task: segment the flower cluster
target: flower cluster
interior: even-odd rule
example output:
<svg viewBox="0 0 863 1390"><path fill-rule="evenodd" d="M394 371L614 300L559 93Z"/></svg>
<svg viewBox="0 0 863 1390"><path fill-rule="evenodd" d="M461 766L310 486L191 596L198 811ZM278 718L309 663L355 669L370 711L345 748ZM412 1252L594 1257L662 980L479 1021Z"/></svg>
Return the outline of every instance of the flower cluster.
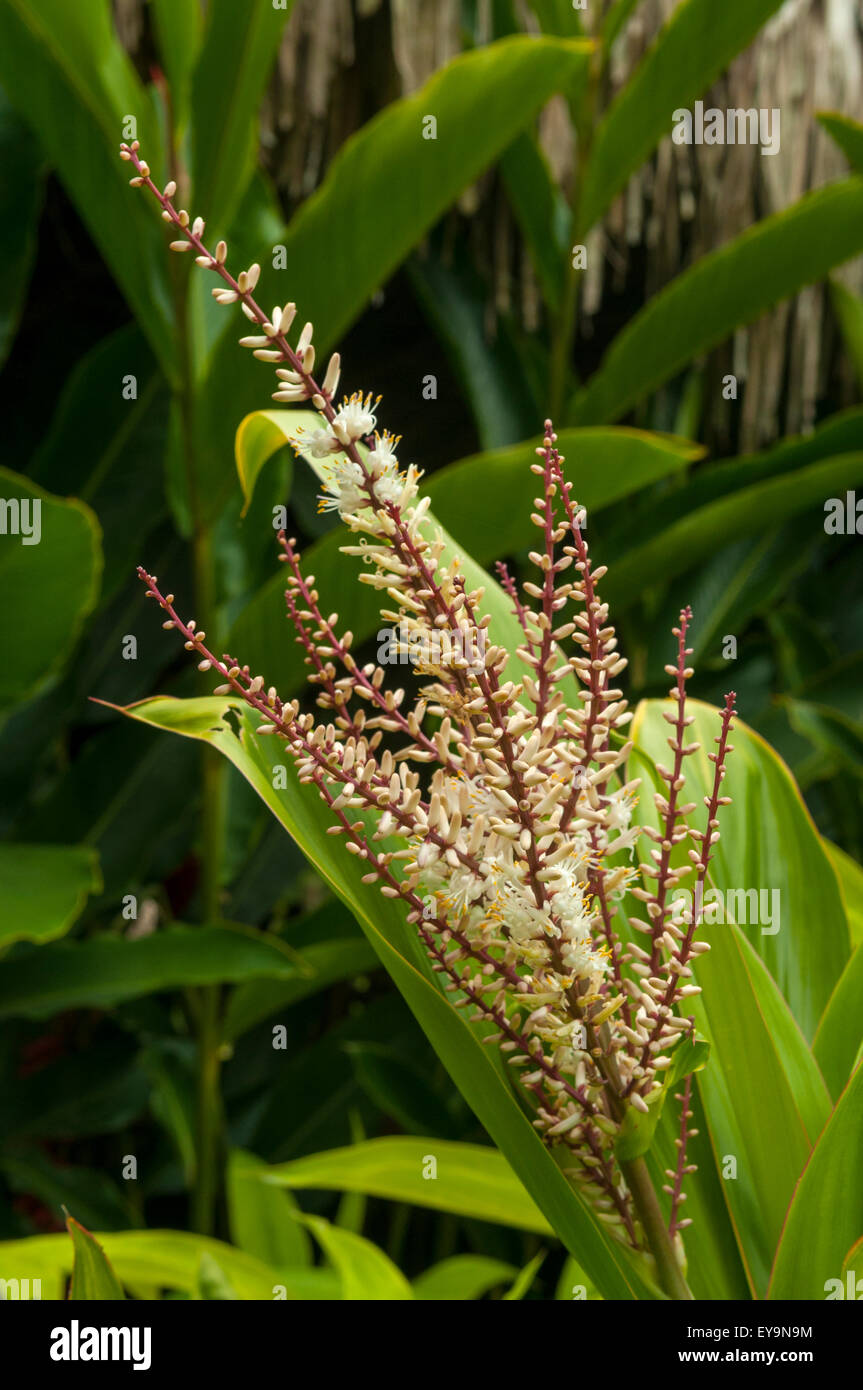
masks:
<svg viewBox="0 0 863 1390"><path fill-rule="evenodd" d="M133 145L122 150L182 236L174 248L193 247L200 264L219 274L219 302L240 304L261 334L241 340L259 357L279 364L277 401L309 400L321 416L321 426L302 443L302 452L321 462L324 508L337 510L353 538L344 550L364 563L363 578L385 596L382 617L432 650L442 630L455 637L447 663L424 663L417 693L388 689L384 667L355 658L352 638L324 608L292 540L280 534L288 612L303 650L322 719L287 700L227 653L217 658L192 620L185 623L152 575L140 575L203 669L217 672L220 692L238 695L259 715L258 732L282 739L304 783L314 786L331 811L332 829L363 868L363 880L402 904L454 1003L476 1020L486 1042L501 1048L531 1103L534 1124L547 1144L567 1150L567 1167L610 1232L637 1249L645 1246L643 1184L614 1148L630 1111L645 1113L661 1093L675 1050L694 1028L686 1000L697 991L690 965L707 944L696 940L698 913L690 923L672 918L670 893L687 873L704 885L714 844L735 697L728 695L719 725L705 831L690 824L695 804L684 800L685 762L700 746L686 741L689 609L680 614L669 713L671 766L657 768L666 790L656 794L657 828L636 819L638 782L626 780L628 711L617 680L625 667L600 589L606 568L593 566L584 535L585 513L574 500L550 421L537 452L533 576L520 586L499 566L518 636L514 651L496 642L481 588L469 588L460 561L430 519L416 468L401 469L395 456L399 440L377 429L377 401L359 392L335 404L340 359L334 355L320 386L315 379L311 324L290 344L294 304L267 317L252 297L259 267L232 278L222 242L211 256L201 240L204 224L173 208L171 186L160 194ZM691 1086L683 1084L679 1165L670 1177L672 1238L679 1231Z"/></svg>

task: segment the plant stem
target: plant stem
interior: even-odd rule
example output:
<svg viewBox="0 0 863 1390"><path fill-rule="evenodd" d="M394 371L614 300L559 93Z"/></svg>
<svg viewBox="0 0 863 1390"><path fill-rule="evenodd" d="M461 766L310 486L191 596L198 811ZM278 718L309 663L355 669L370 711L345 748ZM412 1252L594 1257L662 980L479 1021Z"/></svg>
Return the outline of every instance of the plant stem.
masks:
<svg viewBox="0 0 863 1390"><path fill-rule="evenodd" d="M655 1259L661 1285L670 1298L679 1301L692 1300L693 1296L686 1283L677 1258L671 1238L667 1230L659 1202L644 1157L639 1157L620 1164L640 1219L649 1248Z"/></svg>
<svg viewBox="0 0 863 1390"><path fill-rule="evenodd" d="M198 1062L196 1094L196 1172L192 1203L192 1225L200 1234L214 1233L222 1153L223 1112L220 1089L220 1050L221 990L217 984L196 991ZM194 372L189 326L188 267L172 260L179 375L176 392L186 484L186 499L193 530L195 610L214 633L214 645L217 649L215 577L210 529L201 506L194 411ZM201 805L199 901L201 921L210 926L220 920L220 872L223 828L224 772L220 755L207 745L203 751L201 774Z"/></svg>

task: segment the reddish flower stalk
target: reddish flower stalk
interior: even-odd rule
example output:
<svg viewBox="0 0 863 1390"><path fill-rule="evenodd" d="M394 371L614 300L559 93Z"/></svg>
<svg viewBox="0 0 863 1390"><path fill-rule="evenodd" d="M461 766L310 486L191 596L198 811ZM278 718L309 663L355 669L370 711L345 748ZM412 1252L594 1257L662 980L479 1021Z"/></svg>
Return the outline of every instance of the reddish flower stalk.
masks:
<svg viewBox="0 0 863 1390"><path fill-rule="evenodd" d="M290 344L293 303L267 316L252 296L261 269L256 264L235 278L226 268L227 247L205 248L202 221L173 206L173 186L159 193L134 144L121 150L179 235L173 249L194 248L198 263L219 276L218 301L239 304L261 333L240 342L277 367L277 401L311 401L323 424L294 446L316 464L323 481L322 507L337 510L354 538L343 550L365 562L364 578L393 606L381 612L426 683L413 698L388 687L384 658L360 666L352 653L353 637L325 612L293 542L280 535L281 559L288 566L287 605L324 723L226 654L217 659L192 621L184 622L153 576L140 572L148 590L204 668L220 676L217 693L242 700L256 715L256 733L281 739L302 784L313 786L331 812L331 828L362 868L362 881L401 903L453 1001L486 1028L485 1041L500 1047L532 1104L534 1124L548 1146L565 1148L568 1171L611 1234L638 1250L650 1248L669 1293L686 1296L673 1243L686 1222L680 1220L689 1082L684 1082L681 1156L673 1173L671 1231L666 1229L642 1159L618 1162L616 1146L629 1116L660 1100L674 1049L693 1028L680 1009L694 989L688 960L707 946L694 940L700 910L684 933L669 917L667 893L687 871L672 865L673 849L690 833L701 848L690 855L703 889L714 841L734 696L725 702L706 832L693 831L684 819L695 807L681 802L685 760L699 745L685 743L688 609L681 614L673 696L673 769L659 769L670 791L656 796L660 830L633 825L636 783L623 780L630 745L619 736L631 717L615 680L626 665L597 587L606 570L593 568L583 533L584 511L574 502L550 421L532 471L543 481L533 517L543 541L530 558L539 573L519 590L503 565L499 570L520 628L514 655L496 643L480 589L471 591L418 496L419 471L399 468L396 437L376 431L378 402L358 393L335 405L340 360L335 354L321 383L315 379L311 324ZM620 942L614 924L628 890L646 902L650 950ZM629 864L642 833L654 843L650 864ZM636 887L639 871L657 885L651 893Z"/></svg>

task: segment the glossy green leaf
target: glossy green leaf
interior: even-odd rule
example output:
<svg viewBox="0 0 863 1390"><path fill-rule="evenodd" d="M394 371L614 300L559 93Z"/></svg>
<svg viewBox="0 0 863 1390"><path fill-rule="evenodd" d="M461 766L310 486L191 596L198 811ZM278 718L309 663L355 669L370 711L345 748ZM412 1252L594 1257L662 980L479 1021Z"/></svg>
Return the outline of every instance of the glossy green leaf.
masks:
<svg viewBox="0 0 863 1390"><path fill-rule="evenodd" d="M803 1174L791 1201L772 1271L768 1296L772 1299L823 1299L828 1289L828 1280L841 1278L846 1256L863 1232L863 1168L859 1162L863 1144L863 1067L859 1066L843 1092Z"/></svg>
<svg viewBox="0 0 863 1390"><path fill-rule="evenodd" d="M596 132L587 169L578 220L579 229L586 232L600 219L612 200L672 128L672 113L702 96L733 57L747 46L767 19L778 9L782 0L726 0L718 10L712 0L685 0L673 11L635 71L610 106Z"/></svg>
<svg viewBox="0 0 863 1390"><path fill-rule="evenodd" d="M585 72L590 45L582 41L515 36L460 55L436 72L417 93L389 105L346 142L333 160L321 187L303 204L287 230L284 241L291 278L290 294L296 299L302 317L314 319L317 341L322 347L333 343L347 328L369 298L458 195L505 149L555 91L566 88ZM437 123L436 138L424 138L424 119L433 115ZM387 235L380 235L379 212L387 208Z"/></svg>
<svg viewBox="0 0 863 1390"><path fill-rule="evenodd" d="M537 339L530 343L510 314L497 313L493 330L489 328L486 286L462 242L448 256L418 255L410 257L406 267L414 292L435 335L449 358L453 374L468 402L482 447L490 449L505 446L528 435L542 414L542 395L534 388L536 373L527 351L529 346L540 359L539 377L544 391L546 373L542 364L544 349Z"/></svg>
<svg viewBox="0 0 863 1390"><path fill-rule="evenodd" d="M855 947L863 943L863 868L838 846L823 838L822 843L837 876L848 922L851 942Z"/></svg>
<svg viewBox="0 0 863 1390"><path fill-rule="evenodd" d="M836 916L838 894L825 875L823 852L786 770L763 742L738 720L732 736L733 749L723 789L734 801L722 810L721 835L711 870L711 883L723 894L762 883L781 885L782 926L777 936L764 938L733 923L704 925L699 933L712 949L699 959L696 977L703 994L689 1001L698 1029L711 1043L711 1060L698 1078L713 1147L745 1266L754 1291L763 1297L774 1250L793 1188L830 1110L830 1096L797 1022L755 947L783 970L785 986L805 1010L814 1008L819 989L830 988L821 953L832 951L839 958L844 921ZM702 744L701 751L687 759L687 794L695 802L713 767L706 760L718 727L719 712L689 700L688 713L696 717L688 735ZM646 702L638 707L632 731L638 748L655 760L667 758L667 725L662 719L663 702ZM816 903L822 931L815 948L809 935L809 904ZM659 784L643 758L635 756L629 769ZM654 810L644 794L638 813L654 822ZM809 969L816 978L804 985L801 979ZM731 1158L735 1160L735 1176L725 1173Z"/></svg>
<svg viewBox="0 0 863 1390"><path fill-rule="evenodd" d="M562 194L555 184L544 155L533 135L524 131L501 156L500 169L510 202L529 251L547 305L553 312L558 309L563 292L567 263L570 253L570 211Z"/></svg>
<svg viewBox="0 0 863 1390"><path fill-rule="evenodd" d="M696 564L714 548L716 536L733 535L738 538L761 533L792 517L807 513L814 516L816 524L822 524L824 499L854 485L861 475L863 453L851 453L828 457L821 462L744 486L664 526L657 532L645 532L648 538L619 556L604 585L604 597L614 606L631 602L640 593L644 574L670 577Z"/></svg>
<svg viewBox="0 0 863 1390"><path fill-rule="evenodd" d="M547 1222L500 1152L485 1146L408 1136L393 1136L301 1158L269 1168L265 1180L299 1190L305 1188L358 1192L439 1210L474 1219L491 1221L546 1235L551 1233Z"/></svg>
<svg viewBox="0 0 863 1390"><path fill-rule="evenodd" d="M587 387L575 398L568 423L584 425L615 421L699 355L727 339L738 326L754 321L770 307L818 280L863 249L863 179L850 178L812 192L790 207L764 219L717 250L702 257L655 296L631 320L613 342ZM713 6L707 3L704 14L716 14ZM722 7L724 16L735 7Z"/></svg>
<svg viewBox="0 0 863 1390"><path fill-rule="evenodd" d="M396 1265L372 1242L353 1232L342 1229L319 1217L307 1216L302 1219L313 1234L340 1278L343 1298L350 1301L399 1301L412 1300L414 1296L410 1285Z"/></svg>
<svg viewBox="0 0 863 1390"><path fill-rule="evenodd" d="M850 1076L863 1038L863 948L857 946L835 988L821 1018L813 1043L813 1052L833 1097L838 1097Z"/></svg>
<svg viewBox="0 0 863 1390"><path fill-rule="evenodd" d="M237 1295L232 1284L210 1251L204 1251L201 1255L198 1271L195 1298L202 1300L232 1301L237 1299Z"/></svg>
<svg viewBox="0 0 863 1390"><path fill-rule="evenodd" d="M805 1035L811 1039L832 990L847 961L850 949L846 918L835 877L818 834L787 767L764 740L736 717L722 793L733 798L730 806L722 808L720 842L714 849L710 882L724 895L727 912L765 961ZM701 745L700 752L686 759L687 796L700 805L712 786L713 764L707 759L719 730L719 712L697 701L687 701L687 712L695 717L687 736ZM637 746L656 763L668 760L668 726L661 715L668 706L660 700L641 703L637 716ZM716 926L712 935L723 935L724 927ZM812 931L812 921L818 921L818 934ZM705 912L711 900L705 896Z"/></svg>
<svg viewBox="0 0 863 1390"><path fill-rule="evenodd" d="M11 471L0 468L0 595L0 649L5 653L0 673L0 711L34 692L60 666L74 645L85 617L92 611L98 596L102 562L99 524L89 508L77 500L55 497Z"/></svg>
<svg viewBox="0 0 863 1390"><path fill-rule="evenodd" d="M303 973L302 961L277 938L240 927L190 927L173 925L134 940L99 934L85 941L56 943L40 951L0 962L0 1016L42 1017L71 1008L108 1008L124 1000L141 997L157 991L267 977L292 979Z"/></svg>
<svg viewBox="0 0 863 1390"><path fill-rule="evenodd" d="M151 0L151 7L161 60L170 88L175 128L182 133L188 117L191 78L195 67L204 33L204 14L199 0Z"/></svg>
<svg viewBox="0 0 863 1390"><path fill-rule="evenodd" d="M164 228L141 192L128 188L128 167L118 159L119 144L126 136L124 119L134 116L139 141L156 179L163 178L161 128L155 104L139 80L113 29L109 0L41 0L37 6L26 0L2 0L0 7L0 81L13 104L30 123L167 373L173 373L174 349Z"/></svg>
<svg viewBox="0 0 863 1390"><path fill-rule="evenodd" d="M415 1299L433 1301L461 1301L477 1299L498 1286L508 1282L516 1275L513 1265L481 1255L463 1254L446 1259L426 1270L413 1281L413 1291Z"/></svg>
<svg viewBox="0 0 863 1390"><path fill-rule="evenodd" d="M74 1260L69 1300L124 1300L122 1288L99 1242L82 1226L67 1213L66 1222L74 1249Z"/></svg>
<svg viewBox="0 0 863 1390"><path fill-rule="evenodd" d="M820 124L843 151L852 169L858 173L863 173L863 125L849 117L838 112L819 112L816 117Z"/></svg>
<svg viewBox="0 0 863 1390"><path fill-rule="evenodd" d="M276 1285L286 1287L288 1299L303 1297L299 1283L295 1285L287 1272L273 1270L256 1258L215 1239L182 1231L149 1230L98 1234L98 1241L121 1283L127 1287L141 1285L194 1295L197 1290L201 1255L207 1253L214 1259L241 1299L273 1300ZM16 1271L33 1270L31 1277L41 1278L50 1286L60 1275L72 1273L73 1247L67 1235L39 1236L0 1243L0 1278L13 1276Z"/></svg>
<svg viewBox="0 0 863 1390"><path fill-rule="evenodd" d="M827 756L837 771L849 771L860 777L863 773L863 724L827 706L803 700L788 698L782 702L793 728Z"/></svg>
<svg viewBox="0 0 863 1390"><path fill-rule="evenodd" d="M195 206L215 230L227 230L255 168L258 139L258 108L274 64L284 27L293 6L293 0L282 8L260 3L237 7L231 0L211 0L207 30L193 80L191 135Z"/></svg>
<svg viewBox="0 0 863 1390"><path fill-rule="evenodd" d="M503 1296L503 1301L521 1301L529 1291L544 1260L547 1252L539 1251L518 1274L511 1287Z"/></svg>
<svg viewBox="0 0 863 1390"><path fill-rule="evenodd" d="M357 936L330 940L305 946L299 954L302 971L287 979L269 979L240 984L232 993L226 1009L222 1032L223 1040L232 1041L270 1015L290 1007L337 982L374 970L379 964L377 956L364 937Z"/></svg>
<svg viewBox="0 0 863 1390"><path fill-rule="evenodd" d="M2 844L0 848L0 947L6 947L17 941L48 942L68 931L83 909L88 897L101 889L98 857L92 850L82 846ZM11 963L5 960L0 965L0 972Z"/></svg>
<svg viewBox="0 0 863 1390"><path fill-rule="evenodd" d="M609 1297L658 1296L654 1287L621 1247L609 1239L572 1189L514 1099L500 1058L482 1045L479 1028L472 1027L445 997L399 907L361 883L360 867L325 833L329 815L313 788L300 786L291 767L279 761L284 756L275 739L258 738L236 698L214 698L189 701L154 699L127 708L129 717L203 739L226 755L244 775L325 879L353 912L429 1038L441 1060L495 1143L499 1146L561 1240L577 1254L597 1284ZM233 707L240 718L242 734L239 738L224 721L224 714ZM284 778L285 790L276 789L273 782ZM274 777L276 766L285 770Z"/></svg>
<svg viewBox="0 0 863 1390"><path fill-rule="evenodd" d="M146 341L136 325L129 325L106 337L77 362L63 386L47 431L28 468L28 477L47 490L79 499L96 515L101 529L104 567L100 599L102 605L127 584L153 532L166 516L162 464L165 449L168 408L167 389ZM137 394L134 400L123 399L122 383L129 374L135 377Z"/></svg>
<svg viewBox="0 0 863 1390"><path fill-rule="evenodd" d="M233 1244L276 1268L311 1265L311 1243L303 1226L296 1218L297 1208L290 1192L278 1190L261 1179L268 1171L268 1166L255 1155L236 1150L229 1155L226 1186L230 1232Z"/></svg>

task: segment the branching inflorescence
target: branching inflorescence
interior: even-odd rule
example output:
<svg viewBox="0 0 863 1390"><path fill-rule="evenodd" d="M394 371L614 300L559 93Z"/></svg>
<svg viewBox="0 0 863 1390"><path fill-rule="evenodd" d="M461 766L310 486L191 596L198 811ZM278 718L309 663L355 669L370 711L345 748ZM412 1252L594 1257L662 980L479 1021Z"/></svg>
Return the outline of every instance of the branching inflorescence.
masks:
<svg viewBox="0 0 863 1390"><path fill-rule="evenodd" d="M377 401L357 393L336 404L340 358L333 354L321 384L315 380L311 323L289 344L295 305L266 314L252 297L261 267L230 275L223 241L212 254L203 243L204 223L173 207L174 184L159 192L134 144L120 149L178 234L171 249L195 251L198 263L217 274L216 300L239 305L259 331L240 341L276 367L278 402L309 401L322 419L302 451L320 462L325 507L337 510L355 539L344 551L364 561L363 580L382 591L384 620L393 624L425 681L415 698L387 687L384 666L356 662L352 638L325 609L291 539L278 537L287 573L287 607L325 718L320 721L226 654L219 658L144 570L140 577L204 669L219 675L219 692L240 696L259 717L258 732L282 739L304 783L314 784L332 814L332 829L386 897L399 899L456 1004L484 1026L484 1041L500 1047L529 1099L534 1124L547 1144L567 1150L566 1168L611 1234L635 1249L651 1251L669 1292L679 1285L681 1211L691 1113L691 1078L681 1081L677 1166L668 1172L671 1218L663 1218L642 1160L620 1161L614 1147L630 1112L646 1114L662 1093L676 1047L695 1029L686 1002L696 991L691 965L707 944L696 939L703 890L715 842L735 696L728 695L720 721L705 831L690 823L696 804L684 800L686 760L700 745L687 742L688 608L680 616L669 713L671 765L657 767L666 789L655 796L659 828L634 820L638 782L625 780L627 705L616 681L625 666L599 590L606 568L593 568L583 531L585 514L572 497L550 421L537 454L535 577L518 588L504 566L498 567L522 635L514 654L495 644L481 589L470 589L418 495L419 471L398 466L398 439L377 429ZM695 910L687 923L671 916L670 894L686 873L696 876ZM647 841L644 863L635 853Z"/></svg>

